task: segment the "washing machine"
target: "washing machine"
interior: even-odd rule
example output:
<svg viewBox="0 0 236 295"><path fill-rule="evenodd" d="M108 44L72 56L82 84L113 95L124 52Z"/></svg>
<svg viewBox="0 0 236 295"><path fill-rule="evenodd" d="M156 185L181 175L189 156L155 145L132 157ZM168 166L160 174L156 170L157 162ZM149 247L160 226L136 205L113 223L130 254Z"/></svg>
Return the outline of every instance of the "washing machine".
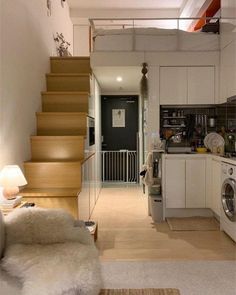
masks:
<svg viewBox="0 0 236 295"><path fill-rule="evenodd" d="M225 231L236 243L236 165L226 163L222 163L222 177L221 200L221 211L220 222L221 230Z"/></svg>

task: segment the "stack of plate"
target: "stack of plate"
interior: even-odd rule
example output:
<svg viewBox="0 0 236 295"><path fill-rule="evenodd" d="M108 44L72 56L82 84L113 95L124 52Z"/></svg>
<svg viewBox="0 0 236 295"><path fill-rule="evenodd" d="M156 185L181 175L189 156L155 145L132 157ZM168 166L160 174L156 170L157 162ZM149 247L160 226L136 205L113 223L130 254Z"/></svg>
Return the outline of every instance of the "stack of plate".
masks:
<svg viewBox="0 0 236 295"><path fill-rule="evenodd" d="M216 149L225 145L225 142L223 137L217 133L215 132L210 132L204 139L204 144L206 148L207 148L213 152L215 148L217 148Z"/></svg>

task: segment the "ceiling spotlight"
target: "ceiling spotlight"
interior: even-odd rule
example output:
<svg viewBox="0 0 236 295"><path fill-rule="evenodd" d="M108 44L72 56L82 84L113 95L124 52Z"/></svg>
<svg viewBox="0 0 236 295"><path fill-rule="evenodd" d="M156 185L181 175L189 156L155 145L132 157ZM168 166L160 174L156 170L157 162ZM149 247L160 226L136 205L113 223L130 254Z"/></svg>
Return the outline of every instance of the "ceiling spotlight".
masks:
<svg viewBox="0 0 236 295"><path fill-rule="evenodd" d="M121 82L123 80L121 76L119 76L115 79L119 82Z"/></svg>

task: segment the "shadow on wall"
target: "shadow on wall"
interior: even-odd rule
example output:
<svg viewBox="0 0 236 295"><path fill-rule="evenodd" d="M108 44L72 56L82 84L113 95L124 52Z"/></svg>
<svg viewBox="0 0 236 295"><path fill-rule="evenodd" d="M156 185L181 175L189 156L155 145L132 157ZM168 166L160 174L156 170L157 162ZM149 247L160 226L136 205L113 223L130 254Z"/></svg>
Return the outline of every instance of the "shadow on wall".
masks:
<svg viewBox="0 0 236 295"><path fill-rule="evenodd" d="M69 17L69 13L68 8L62 8L60 2L53 4L51 17L47 17L47 12L46 1L41 0L37 1L32 1L23 0L19 1L5 1L2 5L3 28L1 39L3 81L1 109L1 149L0 168L6 164L17 164L22 166L22 162L30 158L30 149L29 138L31 134L35 134L36 124L35 112L41 110L41 99L40 92L46 89L45 77L45 73L49 71L49 56L56 52L53 36L54 31L57 26L59 31L64 27L63 34L73 36L73 27Z"/></svg>

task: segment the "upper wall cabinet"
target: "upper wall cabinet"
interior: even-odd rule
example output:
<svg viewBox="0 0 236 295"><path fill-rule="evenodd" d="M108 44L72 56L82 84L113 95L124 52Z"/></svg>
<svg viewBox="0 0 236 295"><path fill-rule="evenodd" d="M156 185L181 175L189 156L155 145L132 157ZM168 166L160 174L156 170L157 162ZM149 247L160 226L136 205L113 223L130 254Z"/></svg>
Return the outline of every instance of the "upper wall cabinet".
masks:
<svg viewBox="0 0 236 295"><path fill-rule="evenodd" d="M215 86L214 79L215 74L214 67L189 67L188 70L188 104L214 104L215 102Z"/></svg>
<svg viewBox="0 0 236 295"><path fill-rule="evenodd" d="M227 98L236 95L236 41L235 41L233 42L232 42L227 46L221 50L221 60L220 67L221 65L220 78L220 93L221 101L222 103L227 101Z"/></svg>
<svg viewBox="0 0 236 295"><path fill-rule="evenodd" d="M161 67L160 70L160 104L166 104L170 105L179 104L187 104L187 68L185 67Z"/></svg>
<svg viewBox="0 0 236 295"><path fill-rule="evenodd" d="M212 66L205 66L201 67L160 67L160 104L163 105L196 104L215 104L215 68Z"/></svg>

